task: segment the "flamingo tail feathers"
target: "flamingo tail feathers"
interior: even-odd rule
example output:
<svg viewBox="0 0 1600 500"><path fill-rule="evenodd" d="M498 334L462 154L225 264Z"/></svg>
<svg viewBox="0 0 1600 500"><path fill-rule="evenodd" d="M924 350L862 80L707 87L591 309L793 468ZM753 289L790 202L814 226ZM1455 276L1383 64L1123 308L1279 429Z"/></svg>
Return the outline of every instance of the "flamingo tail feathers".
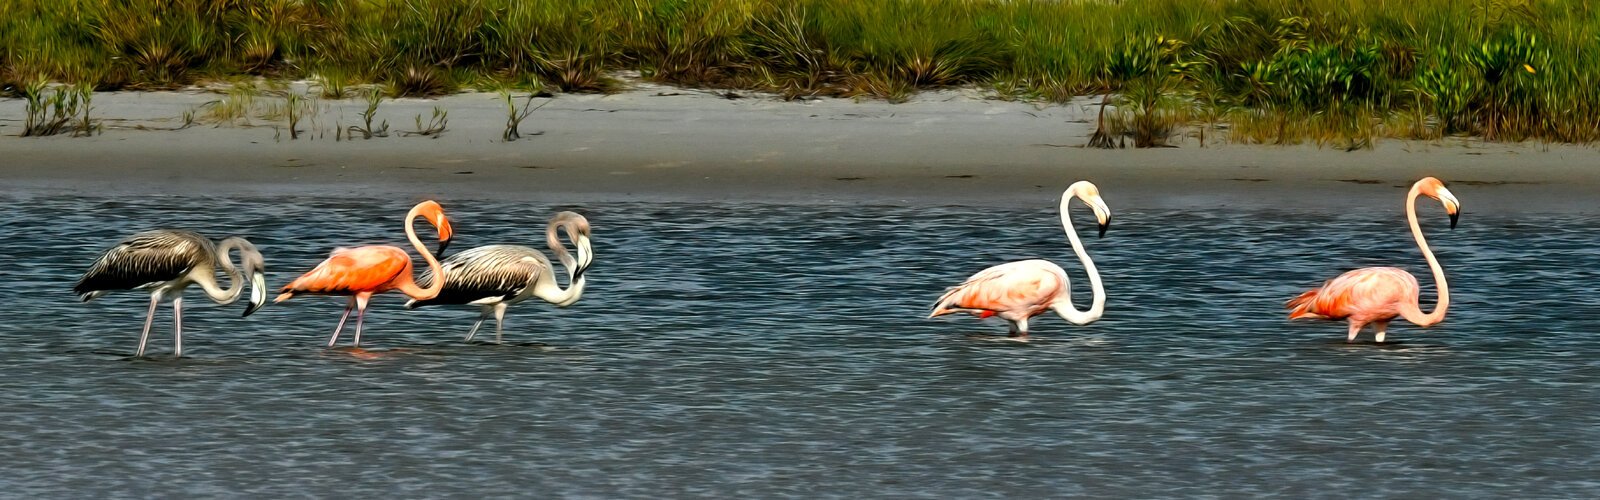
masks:
<svg viewBox="0 0 1600 500"><path fill-rule="evenodd" d="M1294 298L1289 300L1285 305L1286 309L1290 309L1289 319L1300 319L1304 318L1317 319L1325 319L1325 316L1313 310L1314 305L1321 290L1320 288L1307 291Z"/></svg>
<svg viewBox="0 0 1600 500"><path fill-rule="evenodd" d="M300 286L306 277L302 276L283 286L280 290L280 295L274 298L274 303L285 301L293 297L296 292L303 292L307 290Z"/></svg>
<svg viewBox="0 0 1600 500"><path fill-rule="evenodd" d="M928 317L931 318L955 313L962 311L954 307L952 298L960 289L957 287L952 287L939 297L934 304Z"/></svg>
<svg viewBox="0 0 1600 500"><path fill-rule="evenodd" d="M945 293L938 298L932 307L929 318L950 314L965 313L986 317L995 314L991 311L963 306L966 298L966 288L961 286L949 288Z"/></svg>

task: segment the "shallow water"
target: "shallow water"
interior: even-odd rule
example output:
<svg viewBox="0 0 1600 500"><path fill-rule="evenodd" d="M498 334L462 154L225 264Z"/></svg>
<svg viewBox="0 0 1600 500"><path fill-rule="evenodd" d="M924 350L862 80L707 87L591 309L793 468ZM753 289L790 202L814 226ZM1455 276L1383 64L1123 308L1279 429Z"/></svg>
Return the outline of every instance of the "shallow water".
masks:
<svg viewBox="0 0 1600 500"><path fill-rule="evenodd" d="M1406 231L1398 204L1338 214L1286 210L1150 211L1118 206L1107 238L1086 240L1111 295L1104 320L1082 328L1040 316L1031 343L1007 342L1000 320L923 319L940 290L989 265L1032 256L1053 259L1068 270L1083 304L1088 290L1047 199L1031 211L970 207L715 204L531 206L467 199L443 200L458 233L453 249L493 243L540 244L544 220L557 209L577 209L593 223L596 258L584 299L566 310L528 301L508 313L507 346L461 342L476 313L461 307L405 311L395 295L374 301L362 350L322 348L344 300L302 296L241 319L242 304L218 307L188 292L184 359L171 358L170 308L160 311L148 359L131 359L147 296L129 291L79 305L69 288L100 251L131 231L163 226L248 235L266 254L273 288L315 265L334 246L401 242L405 200L149 197L131 200L15 194L0 196L11 216L0 224L8 300L0 310L0 455L6 463L0 490L19 497L278 496L439 496L746 497L1301 496L1590 497L1600 494L1600 346L1594 341L1600 217L1575 215L1473 213L1469 189L1460 192L1469 209L1453 232L1438 207L1422 204L1422 219L1449 274L1453 301L1447 322L1425 331L1397 321L1389 345L1343 344L1343 324L1285 321L1282 301L1351 267L1396 264L1420 275L1431 304L1432 282Z"/></svg>

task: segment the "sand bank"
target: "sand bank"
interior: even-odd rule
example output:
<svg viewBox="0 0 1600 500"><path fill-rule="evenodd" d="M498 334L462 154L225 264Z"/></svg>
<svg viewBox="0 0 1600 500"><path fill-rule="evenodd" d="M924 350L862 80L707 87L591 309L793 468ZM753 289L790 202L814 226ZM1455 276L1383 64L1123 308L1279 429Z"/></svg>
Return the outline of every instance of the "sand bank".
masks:
<svg viewBox="0 0 1600 500"><path fill-rule="evenodd" d="M359 123L360 100L319 101L300 127L301 139L291 141L283 120L252 119L252 126L203 123L179 130L185 110L204 118L204 104L224 96L201 91L97 93L93 115L104 122L104 133L93 137L19 138L25 106L17 99L0 100L0 182L8 189L35 192L368 195L517 198L532 202L683 201L712 200L790 203L842 203L1034 205L1054 197L1074 179L1093 179L1121 207L1149 208L1287 204L1309 208L1396 202L1399 187L1424 174L1443 177L1473 210L1594 211L1600 187L1600 151L1578 145L1484 144L1458 139L1430 142L1380 141L1375 149L1349 152L1330 146L1247 146L1183 139L1176 148L1107 150L1081 148L1093 130L1094 98L1063 106L1001 101L962 91L926 93L904 104L843 99L784 101L770 97L643 85L614 95L557 95L522 123L523 140L503 141L507 111L497 95L478 93L383 102L377 115L390 123L391 137L336 141L337 129ZM419 115L426 121L436 106L448 111L448 126L440 137L404 136Z"/></svg>

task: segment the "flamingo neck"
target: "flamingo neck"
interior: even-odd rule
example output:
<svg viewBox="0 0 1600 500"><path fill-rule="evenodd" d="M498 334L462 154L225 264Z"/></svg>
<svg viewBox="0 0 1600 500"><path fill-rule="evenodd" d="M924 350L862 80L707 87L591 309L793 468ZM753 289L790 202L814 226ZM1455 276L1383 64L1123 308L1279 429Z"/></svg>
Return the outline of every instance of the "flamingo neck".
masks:
<svg viewBox="0 0 1600 500"><path fill-rule="evenodd" d="M591 258L592 248L588 237L581 234L573 235L569 230L568 235L573 238L578 253L575 259L556 235L556 225L552 224L547 233L547 243L565 268L568 274L568 286L564 289L559 286L552 272L540 274L532 292L541 299L561 307L566 307L576 302L581 296L586 285L586 277L585 273Z"/></svg>
<svg viewBox="0 0 1600 500"><path fill-rule="evenodd" d="M561 225L558 221L552 220L547 227L546 235L547 237L547 246L557 258L568 273L569 288L574 280L574 258L566 246L561 240L557 232ZM570 238L574 236L569 229L568 234Z"/></svg>
<svg viewBox="0 0 1600 500"><path fill-rule="evenodd" d="M569 283L567 287L563 289L557 282L553 272L542 272L538 277L533 290L533 294L543 300L559 307L566 307L576 302L581 296L586 284L586 277L581 275Z"/></svg>
<svg viewBox="0 0 1600 500"><path fill-rule="evenodd" d="M1086 311L1079 311L1071 303L1070 292L1051 306L1062 318L1072 323L1081 325L1096 321L1103 315L1106 296L1100 276L1094 263L1087 253L1071 221L1069 208L1073 193L1064 194L1060 206L1061 222L1073 249L1088 274L1092 293L1091 307Z"/></svg>
<svg viewBox="0 0 1600 500"><path fill-rule="evenodd" d="M231 251L236 244L231 238L224 241L215 248L212 260L220 266L229 279L229 286L224 289L219 286L210 266L196 267L192 279L204 292L213 301L223 305L231 304L237 300L242 293L245 277L232 262Z"/></svg>
<svg viewBox="0 0 1600 500"><path fill-rule="evenodd" d="M1420 294L1402 301L1398 310L1406 320L1419 326L1430 326L1443 321L1449 302L1448 285L1442 268L1427 243L1419 224L1415 203L1420 193L1419 187L1414 186L1408 194L1406 202L1406 212L1412 234L1429 266L1438 291L1436 308L1430 313L1422 313L1420 309Z"/></svg>
<svg viewBox="0 0 1600 500"><path fill-rule="evenodd" d="M413 300L427 300L436 298L444 286L443 272L440 263L426 247L416 234L413 224L414 220L419 216L419 209L415 207L405 217L405 230L409 241L426 262L433 276L437 277L425 288L417 286L410 270L401 276L396 288Z"/></svg>

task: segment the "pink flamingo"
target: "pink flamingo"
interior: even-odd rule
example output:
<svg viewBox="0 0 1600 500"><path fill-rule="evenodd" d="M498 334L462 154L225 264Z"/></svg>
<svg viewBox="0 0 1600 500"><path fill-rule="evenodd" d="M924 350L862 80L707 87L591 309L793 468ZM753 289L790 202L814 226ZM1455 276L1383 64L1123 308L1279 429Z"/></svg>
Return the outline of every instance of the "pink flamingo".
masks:
<svg viewBox="0 0 1600 500"><path fill-rule="evenodd" d="M316 267L282 288L281 293L273 302L282 302L298 294L346 295L351 297L328 346L333 347L336 343L352 309L357 310L358 318L353 344L359 348L365 309L372 295L389 291L398 290L413 299L425 300L435 298L444 286L444 279L437 279L427 288L418 287L413 277L411 256L402 249L392 246L365 246L354 248L339 248ZM426 262L434 275L440 275L440 264L419 239L412 224L416 217L423 217L437 229L439 241L439 253L443 252L452 235L452 229L440 205L428 199L414 206L405 216L405 231L409 240Z"/></svg>
<svg viewBox="0 0 1600 500"><path fill-rule="evenodd" d="M1422 328L1442 322L1449 304L1449 294L1445 275L1424 237L1416 215L1415 202L1420 194L1441 202L1450 219L1450 228L1455 228L1458 219L1460 203L1445 187L1443 182L1433 177L1424 177L1413 185L1406 198L1406 212L1412 234L1430 268L1438 290L1437 305L1433 312L1425 314L1420 311L1420 287L1416 278L1407 271L1392 267L1375 267L1352 270L1326 282L1322 287L1305 292L1287 302L1290 320L1303 318L1336 320L1347 319L1349 327L1347 341L1352 343L1366 324L1373 324L1376 331L1375 341L1383 343L1388 323L1398 315Z"/></svg>
<svg viewBox="0 0 1600 500"><path fill-rule="evenodd" d="M1062 224L1072 247L1088 274L1092 293L1092 305L1088 311L1079 311L1071 304L1069 280L1061 267L1047 260L1035 259L997 265L976 273L959 285L948 289L937 301L929 317L958 313L966 313L983 318L997 316L1010 322L1010 337L1026 338L1028 334L1028 319L1051 309L1071 324L1084 325L1098 320L1104 312L1105 293L1096 266L1087 254L1070 220L1068 203L1075 197L1083 201L1095 214L1099 227L1099 236L1103 237L1109 225L1110 211L1095 185L1087 181L1078 181L1063 192L1060 210Z"/></svg>

